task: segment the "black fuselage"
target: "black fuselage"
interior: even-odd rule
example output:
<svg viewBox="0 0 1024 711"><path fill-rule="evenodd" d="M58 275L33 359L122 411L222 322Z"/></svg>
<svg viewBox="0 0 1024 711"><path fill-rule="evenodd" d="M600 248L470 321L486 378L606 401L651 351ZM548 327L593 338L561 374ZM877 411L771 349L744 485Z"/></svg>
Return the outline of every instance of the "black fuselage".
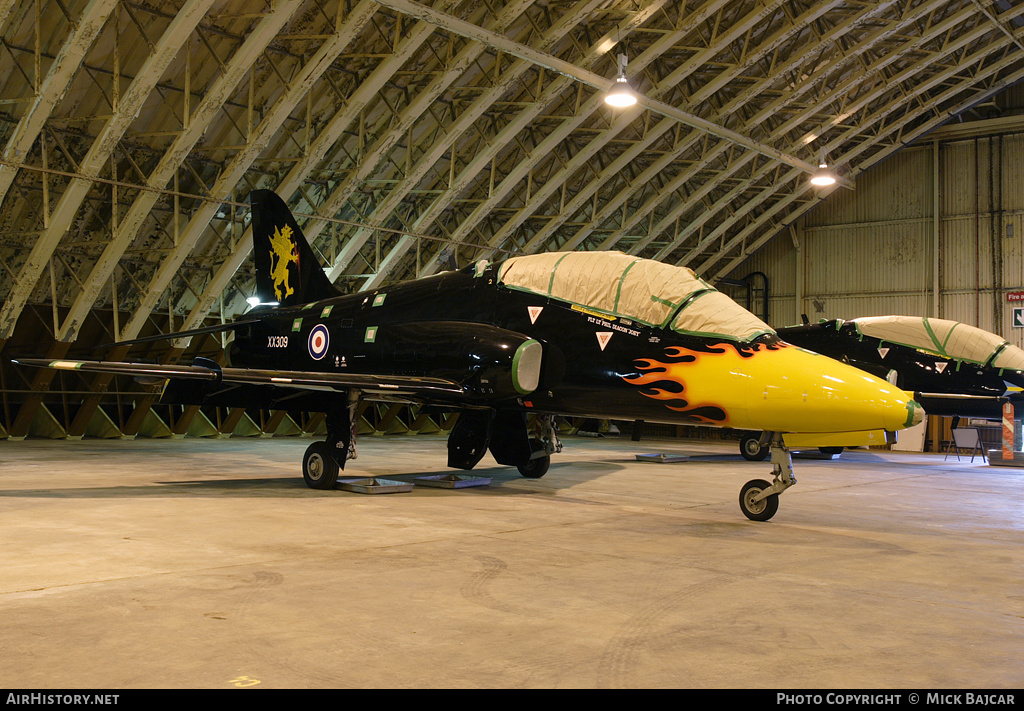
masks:
<svg viewBox="0 0 1024 711"><path fill-rule="evenodd" d="M640 387L628 381L638 376L637 359L665 359L666 347L675 345L698 351L744 350L742 345L688 335L594 312L587 308L498 284L493 266L477 275L472 267L372 291L352 294L301 306L252 313L261 323L237 331L228 356L234 367L397 375L442 378L465 384L474 405L599 418L720 424L725 415L713 407L699 407L688 413L683 400L674 403L679 409L668 410L664 403L644 396ZM501 364L490 356L515 337L537 339L545 348L540 384L528 394L487 387ZM320 341L311 344L310 335L321 324L326 327L330 342L320 356ZM678 384L668 383L661 387L683 390Z"/></svg>

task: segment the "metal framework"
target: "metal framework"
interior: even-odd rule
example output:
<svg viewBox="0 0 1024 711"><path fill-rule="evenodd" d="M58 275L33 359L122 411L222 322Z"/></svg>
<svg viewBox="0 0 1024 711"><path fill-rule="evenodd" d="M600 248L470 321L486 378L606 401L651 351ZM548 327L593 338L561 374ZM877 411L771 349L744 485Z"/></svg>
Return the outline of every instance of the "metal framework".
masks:
<svg viewBox="0 0 1024 711"><path fill-rule="evenodd" d="M306 234L330 265L329 276L349 290L361 290L502 254L574 249L614 249L692 267L711 282L724 278L823 198L806 180L823 150L848 188L864 170L943 123L966 117L1024 76L1024 3L997 0L409 0L0 0L0 346L57 353L238 316L252 290L246 196L254 187L275 189L303 216ZM611 109L602 102L621 52L628 56L628 79L642 99L633 109ZM54 375L35 374L32 381L0 384L26 402L41 403ZM93 409L112 380L99 378L74 385L95 394ZM187 346L181 343L152 357L175 360Z"/></svg>

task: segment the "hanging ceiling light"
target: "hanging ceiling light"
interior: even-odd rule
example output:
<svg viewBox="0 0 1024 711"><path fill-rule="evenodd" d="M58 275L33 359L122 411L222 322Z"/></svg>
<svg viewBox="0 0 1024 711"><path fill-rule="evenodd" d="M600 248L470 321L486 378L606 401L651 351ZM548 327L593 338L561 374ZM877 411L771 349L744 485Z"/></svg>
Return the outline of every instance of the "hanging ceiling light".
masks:
<svg viewBox="0 0 1024 711"><path fill-rule="evenodd" d="M828 167L826 160L826 153L823 147L819 161L819 168L812 175L810 181L813 186L824 187L835 184L837 180L836 176Z"/></svg>
<svg viewBox="0 0 1024 711"><path fill-rule="evenodd" d="M606 104L616 107L626 107L631 106L637 103L637 99L635 95L629 87L625 74L627 62L627 55L621 52L618 56L618 73L615 86L605 97Z"/></svg>

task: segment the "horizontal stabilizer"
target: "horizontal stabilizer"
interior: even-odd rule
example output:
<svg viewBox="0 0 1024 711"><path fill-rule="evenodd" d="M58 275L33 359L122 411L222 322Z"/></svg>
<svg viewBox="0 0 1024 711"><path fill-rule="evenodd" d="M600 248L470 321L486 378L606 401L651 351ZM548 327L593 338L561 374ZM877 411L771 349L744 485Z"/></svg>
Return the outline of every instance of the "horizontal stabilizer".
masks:
<svg viewBox="0 0 1024 711"><path fill-rule="evenodd" d="M17 359L17 364L58 369L131 375L138 378L195 379L213 382L264 385L294 389L335 391L357 389L369 395L378 394L393 397L423 398L427 397L457 401L466 393L464 387L453 381L437 378L407 376L272 370L263 369L219 368L200 365L162 365L158 364L36 359Z"/></svg>
<svg viewBox="0 0 1024 711"><path fill-rule="evenodd" d="M64 370L78 370L92 372L129 375L140 378L168 379L173 377L204 380L214 382L219 379L220 374L217 369L203 366L192 366L96 361L54 360L25 358L12 360L15 364Z"/></svg>
<svg viewBox="0 0 1024 711"><path fill-rule="evenodd" d="M238 328L259 323L261 319L247 319L247 320L228 323L171 333L159 334L101 345L100 348L111 348L121 346L127 346L144 343L183 338L232 331Z"/></svg>

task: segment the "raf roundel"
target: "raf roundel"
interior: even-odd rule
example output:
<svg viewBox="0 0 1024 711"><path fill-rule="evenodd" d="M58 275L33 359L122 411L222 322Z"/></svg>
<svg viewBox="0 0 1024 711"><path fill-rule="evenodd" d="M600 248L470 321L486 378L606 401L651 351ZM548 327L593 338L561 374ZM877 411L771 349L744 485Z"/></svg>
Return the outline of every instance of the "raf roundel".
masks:
<svg viewBox="0 0 1024 711"><path fill-rule="evenodd" d="M310 356L315 360L320 360L326 355L329 344L329 333L327 327L321 323L314 327L310 333L308 341L308 348Z"/></svg>

